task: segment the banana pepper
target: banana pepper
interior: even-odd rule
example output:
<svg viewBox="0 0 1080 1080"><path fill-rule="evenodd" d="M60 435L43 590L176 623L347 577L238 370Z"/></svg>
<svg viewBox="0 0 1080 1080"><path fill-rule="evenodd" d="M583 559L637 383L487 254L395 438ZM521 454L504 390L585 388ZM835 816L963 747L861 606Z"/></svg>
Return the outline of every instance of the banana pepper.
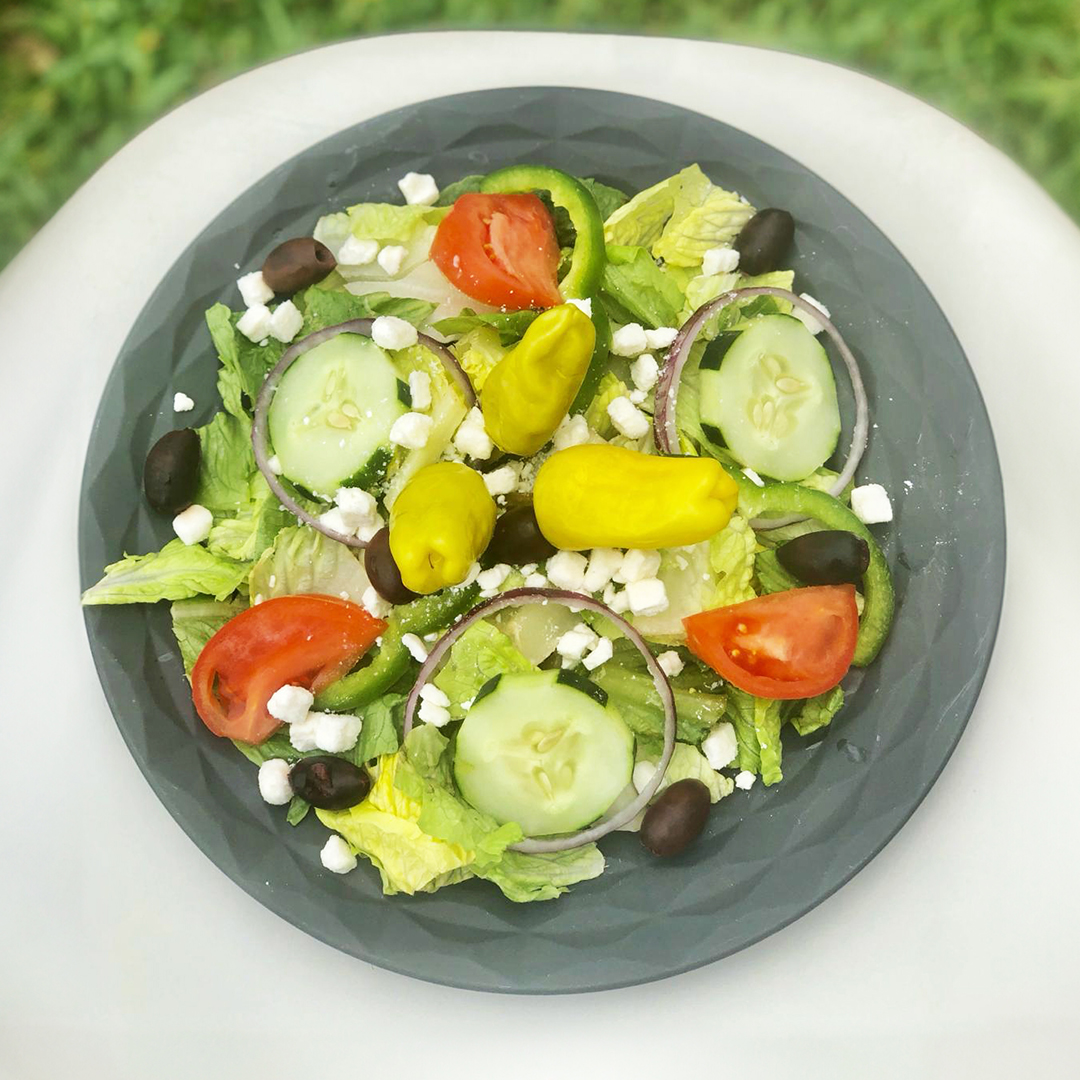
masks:
<svg viewBox="0 0 1080 1080"><path fill-rule="evenodd" d="M592 320L574 304L562 304L544 311L530 325L518 345L491 370L483 386L481 404L486 430L494 442L504 451L524 456L535 454L551 437L573 402L589 368L596 340L596 333Z"/></svg>
<svg viewBox="0 0 1080 1080"><path fill-rule="evenodd" d="M440 462L421 468L405 486L393 504L390 522L390 549L405 587L419 594L429 594L465 579L472 565L485 550L492 536L496 515L496 506L480 475L462 463Z"/></svg>
<svg viewBox="0 0 1080 1080"><path fill-rule="evenodd" d="M693 544L710 538L727 524L738 501L738 487L714 458L658 456L608 444L582 444L552 454L540 468L534 484L533 505L539 527L546 539L560 549L577 550L601 547L652 549Z"/></svg>

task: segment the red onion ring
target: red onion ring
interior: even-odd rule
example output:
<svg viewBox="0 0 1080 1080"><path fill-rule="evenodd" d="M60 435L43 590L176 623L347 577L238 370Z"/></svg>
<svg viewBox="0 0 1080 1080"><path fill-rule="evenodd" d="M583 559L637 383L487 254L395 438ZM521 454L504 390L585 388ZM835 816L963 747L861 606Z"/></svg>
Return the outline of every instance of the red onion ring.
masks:
<svg viewBox="0 0 1080 1080"><path fill-rule="evenodd" d="M326 526L301 506L292 496L269 466L267 415L272 398L285 372L296 359L311 349L343 333L355 333L370 337L374 318L351 320L313 332L291 345L265 379L256 400L251 436L256 464L279 502L299 519L334 540L355 548L364 549L368 543L355 536L348 536ZM448 348L430 336L418 332L418 342L438 357L453 380L462 391L469 406L476 405L476 396L468 377Z"/></svg>
<svg viewBox="0 0 1080 1080"><path fill-rule="evenodd" d="M838 497L852 480L867 446L869 427L869 409L867 396L855 356L832 321L820 309L788 290L766 286L758 286L729 291L699 307L684 325L667 353L655 393L654 438L657 449L664 454L679 454L680 448L676 418L676 408L680 377L693 345L706 321L729 304L756 296L768 295L785 300L819 322L828 334L844 362L851 384L856 404L856 418L847 458L838 476L829 489L831 495ZM756 529L770 529L805 520L797 515L777 518L755 519L750 523Z"/></svg>
<svg viewBox="0 0 1080 1080"><path fill-rule="evenodd" d="M676 710L670 683L638 631L627 621L604 604L586 595L567 590L540 588L520 588L510 590L475 607L450 628L431 649L408 696L404 717L403 738L409 734L422 689L454 642L473 623L504 608L521 604L543 604L554 602L575 609L587 608L614 621L642 654L660 697L664 712L664 746L656 771L634 801L614 816L570 835L551 839L527 839L510 846L511 850L533 854L549 853L572 849L595 841L626 824L645 808L661 783L674 750L676 731Z"/></svg>

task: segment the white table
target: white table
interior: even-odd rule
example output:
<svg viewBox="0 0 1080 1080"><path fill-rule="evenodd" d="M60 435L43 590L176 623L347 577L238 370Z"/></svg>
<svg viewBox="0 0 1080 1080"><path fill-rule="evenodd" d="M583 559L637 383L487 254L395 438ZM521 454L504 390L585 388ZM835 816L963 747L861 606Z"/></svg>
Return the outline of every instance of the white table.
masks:
<svg viewBox="0 0 1080 1080"><path fill-rule="evenodd" d="M1075 678L1080 600L1077 424L1080 387L1075 322L1080 285L1080 232L1027 175L961 125L907 95L850 71L790 55L710 43L601 36L439 33L376 38L316 50L262 67L205 94L163 118L107 162L0 277L5 344L0 370L3 526L0 530L0 655L4 692L4 791L0 815L0 1074L7 1080L319 1076L322 1062L356 1055L349 1075L408 1076L424 1060L416 1045L443 1050L439 1076L485 1076L497 1067L513 1077L647 1075L649 1066L703 1074L854 1077L1077 1075L1080 806L1076 788L1080 734ZM978 375L998 437L1007 492L1010 557L1005 614L989 679L958 752L919 812L877 859L841 892L788 929L724 962L663 983L585 997L526 999L452 991L391 975L334 952L262 909L208 862L166 814L128 756L99 690L77 606L75 520L82 458L98 396L125 334L154 286L186 244L233 196L296 152L359 120L416 100L479 88L536 84L585 86L639 93L709 113L778 146L824 176L871 216L913 262L953 323Z"/></svg>

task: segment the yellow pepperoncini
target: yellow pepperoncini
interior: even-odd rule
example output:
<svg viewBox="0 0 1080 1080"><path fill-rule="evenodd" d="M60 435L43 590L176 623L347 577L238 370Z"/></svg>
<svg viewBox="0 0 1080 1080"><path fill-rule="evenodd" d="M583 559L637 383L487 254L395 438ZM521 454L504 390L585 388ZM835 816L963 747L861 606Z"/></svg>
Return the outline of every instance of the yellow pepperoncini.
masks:
<svg viewBox="0 0 1080 1080"><path fill-rule="evenodd" d="M710 538L727 524L737 504L738 487L714 458L659 456L608 444L583 444L554 453L545 462L536 476L533 494L534 511L541 531L548 541L562 550L577 550L602 547L651 549L694 544Z"/></svg>
<svg viewBox="0 0 1080 1080"><path fill-rule="evenodd" d="M550 438L567 412L586 374L595 346L595 329L591 319L574 304L562 304L542 312L531 324L517 346L488 373L481 395L481 408L488 434L503 451L524 456L535 454Z"/></svg>
<svg viewBox="0 0 1080 1080"><path fill-rule="evenodd" d="M496 506L480 475L462 463L441 462L421 468L400 492L391 509L389 547L405 586L416 593L429 594L464 580L473 564L485 550L492 536L496 515Z"/></svg>

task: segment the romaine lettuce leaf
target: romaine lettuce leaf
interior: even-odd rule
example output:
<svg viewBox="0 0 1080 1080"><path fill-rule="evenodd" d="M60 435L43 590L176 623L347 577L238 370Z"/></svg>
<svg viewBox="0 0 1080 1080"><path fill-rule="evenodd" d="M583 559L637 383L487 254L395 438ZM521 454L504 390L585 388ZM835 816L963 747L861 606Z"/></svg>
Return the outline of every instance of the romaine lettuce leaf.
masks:
<svg viewBox="0 0 1080 1080"><path fill-rule="evenodd" d="M509 345L519 340L540 312L533 310L527 310L512 312L495 311L478 313L466 307L460 314L443 319L432 325L435 330L447 337L456 337L465 335L479 328L490 328L498 332L501 345Z"/></svg>
<svg viewBox="0 0 1080 1080"><path fill-rule="evenodd" d="M396 752L400 746L406 696L400 693L387 693L371 702L361 710L362 727L357 743L347 756L357 765Z"/></svg>
<svg viewBox="0 0 1080 1080"><path fill-rule="evenodd" d="M734 725L739 746L738 767L742 770L759 773L767 786L782 780L781 762L782 748L780 736L782 703L776 700L759 698L730 685L727 692L728 704L727 719Z"/></svg>
<svg viewBox="0 0 1080 1080"><path fill-rule="evenodd" d="M493 327L480 325L465 334L452 345L451 349L476 391L481 392L488 375L498 362L506 356L510 349L501 344L499 333ZM445 320L438 325L441 327L454 320Z"/></svg>
<svg viewBox="0 0 1080 1080"><path fill-rule="evenodd" d="M450 207L460 195L480 191L484 178L484 174L471 174L447 185L441 189L435 205L439 207Z"/></svg>
<svg viewBox="0 0 1080 1080"><path fill-rule="evenodd" d="M236 329L236 324L243 313L233 311L219 302L207 310L205 318L222 367L218 377L218 389L226 410L234 417L245 418L266 376L280 358L285 346L271 337L264 347L252 342Z"/></svg>
<svg viewBox="0 0 1080 1080"><path fill-rule="evenodd" d="M829 691L801 703L799 711L788 720L799 734L805 736L829 724L844 703L844 690L838 685Z"/></svg>
<svg viewBox="0 0 1080 1080"><path fill-rule="evenodd" d="M739 196L712 184L695 165L684 172L697 169L697 176L681 185L675 196L673 211L660 236L652 245L652 254L673 266L691 267L701 264L705 252L712 248L731 244L745 224L754 215L754 208L740 200Z"/></svg>
<svg viewBox="0 0 1080 1080"><path fill-rule="evenodd" d="M226 410L216 414L208 424L197 430L201 448L198 484L193 501L212 511L215 516L234 516L251 498L251 483L257 472L251 442L251 422L245 415L236 416Z"/></svg>
<svg viewBox="0 0 1080 1080"><path fill-rule="evenodd" d="M304 324L301 331L301 336L354 319L371 318L386 315L401 318L417 326L422 326L437 306L429 301L406 297L394 296L385 291L375 291L357 295L345 290L330 290L313 286L307 290L297 302L304 314Z"/></svg>
<svg viewBox="0 0 1080 1080"><path fill-rule="evenodd" d="M676 194L684 184L691 182L695 172L702 175L698 166L692 166L679 173L667 178L637 194L622 206L609 215L604 225L605 239L608 244L631 246L649 246L659 238L667 221L674 211Z"/></svg>
<svg viewBox="0 0 1080 1080"><path fill-rule="evenodd" d="M607 219L618 209L627 203L630 198L624 192L592 178L583 177L579 180L591 193L603 219Z"/></svg>
<svg viewBox="0 0 1080 1080"><path fill-rule="evenodd" d="M618 397L628 395L629 390L625 383L612 372L605 372L599 384L596 394L584 413L588 426L604 439L614 434L614 426L607 411L608 405Z"/></svg>
<svg viewBox="0 0 1080 1080"><path fill-rule="evenodd" d="M469 626L451 647L445 664L435 677L434 682L450 699L450 715L456 719L464 717L466 711L462 703L471 700L485 683L495 675L538 670L514 646L508 637L488 621L481 619Z"/></svg>
<svg viewBox="0 0 1080 1080"><path fill-rule="evenodd" d="M654 328L676 326L679 312L684 305L683 293L675 277L659 267L654 259L644 247L608 245L607 250L608 260L603 269L602 290L622 309L643 325Z"/></svg>
<svg viewBox="0 0 1080 1080"><path fill-rule="evenodd" d="M802 583L791 574L779 563L774 549L766 548L757 552L754 558L754 569L755 581L761 594L769 594L799 587Z"/></svg>
<svg viewBox="0 0 1080 1080"><path fill-rule="evenodd" d="M704 755L696 747L683 742L677 742L667 769L655 795L660 794L674 783L684 779L697 779L708 787L710 794L710 800L714 804L731 793L734 787L732 779L723 774L712 769ZM638 760L648 760L655 764L660 758L647 755Z"/></svg>
<svg viewBox="0 0 1080 1080"><path fill-rule="evenodd" d="M261 473L255 472L250 484L250 500L234 517L218 520L212 528L207 543L212 552L242 561L255 561L271 545L279 532L296 519L284 508L270 489Z"/></svg>
<svg viewBox="0 0 1080 1080"><path fill-rule="evenodd" d="M159 552L140 555L129 555L105 568L103 578L83 594L81 603L89 605L138 603L151 603L163 600L181 600L200 595L208 595L222 601L233 594L246 579L250 565L213 554L201 545L186 545L178 538L166 544Z"/></svg>
<svg viewBox="0 0 1080 1080"><path fill-rule="evenodd" d="M476 875L497 885L507 899L518 903L551 900L566 892L570 885L600 876L605 868L605 858L594 843L573 849L551 854L529 854L507 850L494 865L476 871Z"/></svg>
<svg viewBox="0 0 1080 1080"><path fill-rule="evenodd" d="M680 314L680 320L685 321L699 307L725 292L735 289L766 286L791 290L795 273L789 269L753 276L745 275L737 272L707 276L699 275L690 279L685 288L686 302ZM743 328L750 317L757 314L778 313L788 314L791 310L790 302L779 298L763 296L727 306L703 327L702 336L712 339L720 329Z"/></svg>
<svg viewBox="0 0 1080 1080"><path fill-rule="evenodd" d="M278 533L271 547L264 552L250 572L249 591L252 596L260 595L265 598L303 593L320 593L333 596L342 596L359 602L370 583L362 562L353 549L305 525L286 527Z"/></svg>
<svg viewBox="0 0 1080 1080"><path fill-rule="evenodd" d="M736 511L727 525L709 541L709 563L714 578L707 608L712 608L738 603L752 598L755 594L751 584L754 566L754 555L756 544L755 534L748 521L742 514Z"/></svg>
<svg viewBox="0 0 1080 1080"><path fill-rule="evenodd" d="M189 676L199 654L209 639L230 619L248 608L247 601L241 600L224 602L200 598L175 601L171 607L172 630L178 644L185 672Z"/></svg>

